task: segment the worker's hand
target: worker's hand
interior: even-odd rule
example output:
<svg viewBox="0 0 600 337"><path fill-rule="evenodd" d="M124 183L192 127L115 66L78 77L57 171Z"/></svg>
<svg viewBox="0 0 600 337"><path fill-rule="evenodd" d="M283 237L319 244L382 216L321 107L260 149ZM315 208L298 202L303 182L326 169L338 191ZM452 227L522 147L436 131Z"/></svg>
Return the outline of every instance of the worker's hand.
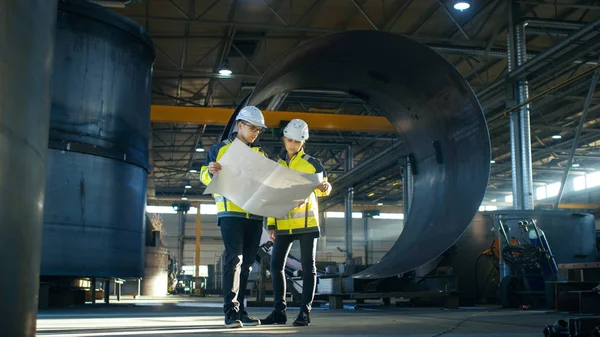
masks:
<svg viewBox="0 0 600 337"><path fill-rule="evenodd" d="M320 191L325 192L331 188L331 184L327 181L322 181L317 187L317 189L322 190Z"/></svg>
<svg viewBox="0 0 600 337"><path fill-rule="evenodd" d="M208 166L208 169L211 174L214 174L222 169L221 165L217 162L210 162Z"/></svg>
<svg viewBox="0 0 600 337"><path fill-rule="evenodd" d="M275 230L270 230L269 233L269 237L271 241L275 241Z"/></svg>

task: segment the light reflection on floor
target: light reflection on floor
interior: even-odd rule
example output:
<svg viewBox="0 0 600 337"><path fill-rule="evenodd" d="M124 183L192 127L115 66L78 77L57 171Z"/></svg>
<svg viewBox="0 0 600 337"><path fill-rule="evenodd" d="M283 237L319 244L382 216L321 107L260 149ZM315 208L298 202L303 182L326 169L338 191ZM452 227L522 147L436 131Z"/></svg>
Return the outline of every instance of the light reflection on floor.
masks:
<svg viewBox="0 0 600 337"><path fill-rule="evenodd" d="M352 308L341 310L315 309L311 315L312 323L310 327L296 327L291 324L299 308L289 308L287 325L245 327L238 329L228 329L223 326L222 304L217 299L193 301L161 301L152 299L144 301L131 301L109 305L101 304L59 309L41 310L38 316L37 327L37 336L56 337L113 337L120 336L185 337L229 334L253 336L258 335L284 335L293 334L317 336L352 336L356 337L377 336L411 336L428 337L444 331L443 337L461 336L512 337L539 336L546 325L552 324L559 318L565 319L558 314L541 311L525 311L497 310L482 308L448 310L441 308L401 308L373 306L364 308ZM273 308L250 308L250 314L258 318L265 318Z"/></svg>

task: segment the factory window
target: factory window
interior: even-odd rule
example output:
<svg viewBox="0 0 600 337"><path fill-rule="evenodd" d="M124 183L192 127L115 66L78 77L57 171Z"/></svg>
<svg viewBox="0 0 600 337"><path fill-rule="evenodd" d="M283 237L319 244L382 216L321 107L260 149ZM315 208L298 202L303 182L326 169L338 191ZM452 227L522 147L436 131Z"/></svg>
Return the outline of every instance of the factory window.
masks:
<svg viewBox="0 0 600 337"><path fill-rule="evenodd" d="M325 217L328 218L344 218L344 212L325 212ZM360 212L353 212L352 214L352 218L357 219L362 218L362 213Z"/></svg>
<svg viewBox="0 0 600 337"><path fill-rule="evenodd" d="M217 208L216 204L201 204L200 207L201 214L206 215L213 215L217 214Z"/></svg>
<svg viewBox="0 0 600 337"><path fill-rule="evenodd" d="M558 183L555 183L547 185L547 196L548 198L553 197L558 195L560 188L561 185L560 182L556 182Z"/></svg>
<svg viewBox="0 0 600 337"><path fill-rule="evenodd" d="M579 191L585 189L586 189L586 176L584 175L580 175L582 176L578 176L573 179L573 190L575 191Z"/></svg>
<svg viewBox="0 0 600 337"><path fill-rule="evenodd" d="M404 219L404 214L402 213L382 213L378 216L374 216L373 219ZM335 219L343 219L344 217L344 212L325 212L325 216L326 218ZM352 214L352 218L357 219L363 218L362 217L362 213L360 212L353 212Z"/></svg>
<svg viewBox="0 0 600 337"><path fill-rule="evenodd" d="M505 197L505 202L510 203L514 202L513 201L513 197L512 194Z"/></svg>
<svg viewBox="0 0 600 337"><path fill-rule="evenodd" d="M167 214L176 214L177 212L170 206L146 206L146 212L150 213ZM201 204L201 215L214 215L218 212L215 204ZM197 214L197 207L190 207L190 208L187 214L193 215Z"/></svg>
<svg viewBox="0 0 600 337"><path fill-rule="evenodd" d="M587 188L590 188L595 187L600 185L600 172L597 172L587 175L586 184Z"/></svg>
<svg viewBox="0 0 600 337"><path fill-rule="evenodd" d="M402 213L382 213L378 216L375 216L372 218L377 219L404 219L404 214Z"/></svg>
<svg viewBox="0 0 600 337"><path fill-rule="evenodd" d="M539 200L544 199L547 197L547 193L546 186L541 186L536 188L536 199Z"/></svg>

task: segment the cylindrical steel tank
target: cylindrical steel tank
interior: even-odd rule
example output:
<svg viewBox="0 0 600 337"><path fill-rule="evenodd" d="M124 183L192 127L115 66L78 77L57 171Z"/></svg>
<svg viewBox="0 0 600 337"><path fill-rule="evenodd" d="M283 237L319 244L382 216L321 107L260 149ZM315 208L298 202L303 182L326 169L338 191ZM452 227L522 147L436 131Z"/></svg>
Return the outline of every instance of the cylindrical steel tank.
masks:
<svg viewBox="0 0 600 337"><path fill-rule="evenodd" d="M145 247L144 274L141 283L141 295L146 296L163 296L167 294L168 290L168 253L167 249L160 247Z"/></svg>
<svg viewBox="0 0 600 337"><path fill-rule="evenodd" d="M530 211L502 210L502 211L478 213L462 236L446 254L445 260L439 265L451 265L458 280L458 290L465 301L495 296L498 288L499 278L491 257L485 256L480 257L481 253L491 248L492 243L497 237L495 230L493 215L501 215L513 219L518 218L524 220L531 217L536 220L537 224L544 232L557 263L575 263L595 261L596 256L594 216L590 214L562 211L550 211L540 210ZM510 236L515 238L521 242L529 242L526 232L522 237L518 225L518 220L510 220L505 223L510 227Z"/></svg>
<svg viewBox="0 0 600 337"><path fill-rule="evenodd" d="M150 126L151 78L154 55L152 42L141 26L109 9L82 0L61 0L58 9L52 89L52 98L41 268L41 275L116 277L141 277L143 273L145 219L144 215L148 162L148 141Z"/></svg>
<svg viewBox="0 0 600 337"><path fill-rule="evenodd" d="M2 336L35 336L38 301L39 273L42 217L46 163L46 155L50 103L50 87L53 41L52 34L54 30L56 1L48 0L1 0L0 5L0 71L0 265L2 269L0 279L0 316Z"/></svg>

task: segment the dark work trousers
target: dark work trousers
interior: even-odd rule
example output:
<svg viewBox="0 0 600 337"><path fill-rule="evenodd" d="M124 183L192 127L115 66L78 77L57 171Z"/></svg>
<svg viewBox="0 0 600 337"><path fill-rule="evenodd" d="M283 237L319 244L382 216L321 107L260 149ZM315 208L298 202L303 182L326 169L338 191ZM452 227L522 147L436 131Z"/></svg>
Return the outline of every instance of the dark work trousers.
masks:
<svg viewBox="0 0 600 337"><path fill-rule="evenodd" d="M285 310L287 306L285 298L286 290L286 284L284 272L284 267L291 248L294 241L298 240L300 245L303 282L301 302L301 311L310 312L316 288L316 266L315 262L318 233L301 233L303 234L281 235L277 235L275 239L271 257L270 267L273 289L275 306L275 310L280 311Z"/></svg>
<svg viewBox="0 0 600 337"><path fill-rule="evenodd" d="M244 310L244 302L248 279L251 268L256 259L262 233L263 224L262 220L254 220L237 217L225 217L219 219L218 223L220 227L224 245L224 251L222 259L223 267L223 276L222 280L224 301L224 312L226 313L232 309L240 312Z"/></svg>

